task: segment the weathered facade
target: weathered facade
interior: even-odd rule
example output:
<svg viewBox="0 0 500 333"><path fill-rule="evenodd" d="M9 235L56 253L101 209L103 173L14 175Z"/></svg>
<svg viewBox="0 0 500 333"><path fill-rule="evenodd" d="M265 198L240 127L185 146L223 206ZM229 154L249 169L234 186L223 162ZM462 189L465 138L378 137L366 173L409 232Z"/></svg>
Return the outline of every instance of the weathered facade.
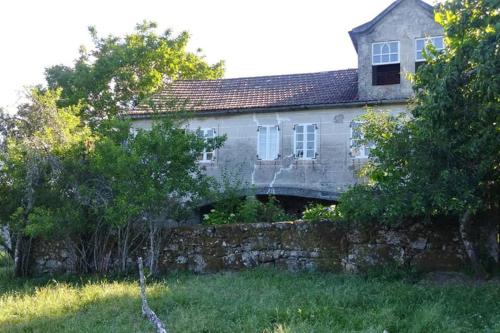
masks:
<svg viewBox="0 0 500 333"><path fill-rule="evenodd" d="M349 34L358 53L359 68L331 72L203 81L176 81L152 99L159 105L159 112L169 112L161 107L163 101L174 99L184 102L195 114L187 126L191 130L199 129L201 134L208 138L218 135L227 135L224 147L214 152L206 152L201 158L200 163L209 175L218 176L228 171L260 194L288 195L309 198L336 200L341 192L358 181L357 171L369 155L369 147L354 147L358 136L356 119L369 107L396 113L406 111L406 100L412 94L411 85L405 74L414 72L416 64L422 60L421 49L423 45L442 42L442 28L433 20L433 7L419 0L398 0L371 21L352 30ZM151 127L149 107L139 107L130 114L134 118L134 127L146 129Z"/></svg>
<svg viewBox="0 0 500 333"><path fill-rule="evenodd" d="M226 115L198 117L190 121L189 128L194 130L198 128L214 128L217 134L227 136L227 140L222 148L214 152L213 160L199 162L209 175L218 176L224 171L229 171L255 190L259 194L287 195L323 199L335 200L346 187L356 182L356 172L365 159L351 157L351 129L349 124L365 111L360 107L340 107L312 110L230 114ZM313 159L299 159L294 156L294 125L304 123L312 123L316 125L316 150L317 156ZM258 126L279 126L279 132L279 157L273 160L263 160L258 158ZM386 105L382 108L396 112L401 112L405 110L403 105ZM144 129L150 127L150 120L137 120L134 125Z"/></svg>

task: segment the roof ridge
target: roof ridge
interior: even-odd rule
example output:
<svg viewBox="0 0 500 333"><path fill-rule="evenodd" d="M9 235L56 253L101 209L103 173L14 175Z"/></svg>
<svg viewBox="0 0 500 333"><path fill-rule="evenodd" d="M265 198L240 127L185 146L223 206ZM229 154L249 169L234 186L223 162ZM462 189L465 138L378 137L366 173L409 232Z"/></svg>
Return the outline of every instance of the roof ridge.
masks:
<svg viewBox="0 0 500 333"><path fill-rule="evenodd" d="M407 0L397 0L393 2L381 12L369 21L362 24L352 29L348 32L352 42L357 52L358 49L357 40L357 35L361 34L372 28L374 26L381 20L390 12L395 9L398 5L402 3ZM415 0L417 4L423 8L428 11L432 11L436 8L422 0Z"/></svg>
<svg viewBox="0 0 500 333"><path fill-rule="evenodd" d="M251 79L274 78L278 78L296 76L306 75L325 74L329 73L350 72L357 71L357 68L348 68L346 69L342 69L326 71L312 72L295 73L285 74L265 75L251 76L236 77L232 78L208 79L182 79L176 80L172 82L174 84L180 82L208 82L221 81L236 80Z"/></svg>

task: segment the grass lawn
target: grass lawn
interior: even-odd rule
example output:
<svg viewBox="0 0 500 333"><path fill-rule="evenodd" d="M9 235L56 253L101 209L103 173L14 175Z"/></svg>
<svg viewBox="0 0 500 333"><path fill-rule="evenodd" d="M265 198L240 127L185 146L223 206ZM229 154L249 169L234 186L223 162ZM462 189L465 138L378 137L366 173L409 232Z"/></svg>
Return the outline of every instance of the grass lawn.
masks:
<svg viewBox="0 0 500 333"><path fill-rule="evenodd" d="M440 286L422 282L414 283L386 276L368 277L313 273L294 274L275 270L252 270L235 273L228 273L209 275L170 275L159 281L149 283L148 294L151 307L167 325L171 332L273 332L277 333L292 332L410 332L500 332L500 284L492 282L477 286L460 284ZM136 282L132 280L97 280L93 279L63 282L38 280L14 281L4 273L0 275L0 332L153 332L152 326L141 316L139 290Z"/></svg>

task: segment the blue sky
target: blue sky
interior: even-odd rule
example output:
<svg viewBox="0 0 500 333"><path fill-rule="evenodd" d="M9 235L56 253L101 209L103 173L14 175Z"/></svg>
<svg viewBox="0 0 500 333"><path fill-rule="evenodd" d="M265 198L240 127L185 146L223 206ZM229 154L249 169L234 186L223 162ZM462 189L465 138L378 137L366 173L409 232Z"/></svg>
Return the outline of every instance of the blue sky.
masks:
<svg viewBox="0 0 500 333"><path fill-rule="evenodd" d="M186 30L191 34L191 49L202 48L209 62L214 62L220 59L226 60L226 77L252 76L312 72L357 67L355 52L348 35L349 30L371 19L390 4L393 0L351 0L347 1L331 0L253 0L249 1L229 0L161 0L106 0L71 1L67 0L14 0L0 2L0 41L2 46L0 54L0 106L13 110L23 94L23 87L43 83L44 68L57 64L71 65L81 44L91 46L86 26L94 25L100 34L122 34L132 31L136 23L145 19L156 21L162 31L170 27L175 32Z"/></svg>

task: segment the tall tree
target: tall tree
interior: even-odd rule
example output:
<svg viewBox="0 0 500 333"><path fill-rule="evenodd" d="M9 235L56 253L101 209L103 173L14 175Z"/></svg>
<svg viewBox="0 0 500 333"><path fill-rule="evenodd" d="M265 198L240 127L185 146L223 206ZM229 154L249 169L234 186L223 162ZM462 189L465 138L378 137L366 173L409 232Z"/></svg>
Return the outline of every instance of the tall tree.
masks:
<svg viewBox="0 0 500 333"><path fill-rule="evenodd" d="M411 117L396 116L369 111L365 117L365 142L374 141L373 157L364 170L370 183L354 187L344 195L339 210L345 217L358 220L381 219L390 222L407 217L426 217L430 220L438 216L453 217L459 224L463 242L473 267L478 275L482 275L482 267L478 254L479 248L485 248L489 261L498 266L498 245L496 237L499 223L500 181L500 52L499 44L500 28L498 0L451 0L441 5L435 18L444 27L446 38L446 51L440 55L430 47L427 51L427 64L419 69L414 79L416 96L411 105ZM489 229L487 242L480 247L474 234L478 232L480 226Z"/></svg>
<svg viewBox="0 0 500 333"><path fill-rule="evenodd" d="M156 92L162 87L164 83L179 79L214 79L222 77L224 70L224 65L222 61L212 65L207 64L200 50L194 53L187 50L190 35L185 31L174 37L169 29L162 34L157 34L157 23L145 21L137 25L134 32L123 37L113 36L99 37L94 27L88 28L95 46L89 51L82 47L73 67L58 65L47 68L45 74L48 85L50 89L62 88L62 93L58 105L63 106L82 104L82 113L93 121L115 115L121 110L127 110L144 101L147 97Z"/></svg>
<svg viewBox="0 0 500 333"><path fill-rule="evenodd" d="M60 179L63 172L62 158L64 152L79 146L91 137L90 129L80 123L77 107L57 108L56 102L60 92L56 91L41 92L37 89L33 89L29 97L30 101L20 106L16 115L11 116L3 114L0 120L0 127L3 131L3 140L0 146L0 204L0 224L9 226L13 249L8 247L8 252L12 255L15 261L16 275L26 275L29 264L29 256L31 240L26 231L30 226L30 215L39 207L54 201L55 197L53 189Z"/></svg>
<svg viewBox="0 0 500 333"><path fill-rule="evenodd" d="M118 253L119 269L126 270L130 248L137 245L139 238L145 238L151 253L150 268L154 269L159 229L155 221L168 219L181 220L193 205L206 196L212 185L211 179L202 173L197 162L198 156L205 149L216 149L223 143L223 136L207 143L196 134L183 130L184 117L171 116L154 119L151 131L139 130L136 134L132 134L129 121L117 118L104 120L93 130L82 121L78 107L57 108L60 91L44 91L34 89L29 102L20 107L18 114L11 116L4 115L0 120L0 128L4 128L5 137L0 148L0 226L7 225L13 237L13 247L7 249L15 260L16 276L29 274L31 241L35 238L63 241L76 257L82 271L105 272L111 268L109 260L110 253ZM134 232L133 228L138 225L142 226Z"/></svg>

